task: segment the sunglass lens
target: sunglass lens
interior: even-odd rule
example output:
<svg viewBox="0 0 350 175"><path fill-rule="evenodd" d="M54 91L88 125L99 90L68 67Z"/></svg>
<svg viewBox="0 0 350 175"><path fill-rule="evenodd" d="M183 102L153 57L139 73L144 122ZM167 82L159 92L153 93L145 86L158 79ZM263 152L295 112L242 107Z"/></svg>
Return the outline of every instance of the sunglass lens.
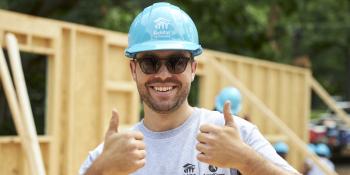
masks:
<svg viewBox="0 0 350 175"><path fill-rule="evenodd" d="M158 59L154 58L142 58L144 59L140 59L139 63L141 68L144 73L149 74L153 74L157 72L160 66L159 61Z"/></svg>
<svg viewBox="0 0 350 175"><path fill-rule="evenodd" d="M189 60L189 58L183 57L178 58L178 57L176 58L169 58L169 60L167 62L167 67L169 72L174 74L178 74L183 72L185 69Z"/></svg>
<svg viewBox="0 0 350 175"><path fill-rule="evenodd" d="M178 74L183 73L190 59L191 58L183 57L171 57L166 60L165 64L169 72L173 74ZM141 58L136 60L138 62L140 66L142 71L146 74L154 74L158 72L161 66L161 62L160 59L156 58Z"/></svg>

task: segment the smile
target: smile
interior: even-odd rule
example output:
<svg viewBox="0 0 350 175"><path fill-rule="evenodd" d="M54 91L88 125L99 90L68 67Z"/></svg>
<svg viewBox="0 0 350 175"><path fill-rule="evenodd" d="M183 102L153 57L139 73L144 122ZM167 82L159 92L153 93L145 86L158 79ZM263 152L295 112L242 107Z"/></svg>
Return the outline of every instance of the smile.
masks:
<svg viewBox="0 0 350 175"><path fill-rule="evenodd" d="M152 88L156 91L161 92L166 92L171 90L175 88L173 86L163 87L157 87L153 86Z"/></svg>

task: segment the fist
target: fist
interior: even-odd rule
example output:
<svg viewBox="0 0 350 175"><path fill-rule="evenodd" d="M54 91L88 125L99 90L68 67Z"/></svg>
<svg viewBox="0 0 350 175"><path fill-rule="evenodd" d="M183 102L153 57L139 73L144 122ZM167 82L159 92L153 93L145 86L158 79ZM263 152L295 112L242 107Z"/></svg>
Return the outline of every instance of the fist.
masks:
<svg viewBox="0 0 350 175"><path fill-rule="evenodd" d="M104 148L102 153L100 157L103 158L102 165L104 174L108 174L119 175L129 174L136 171L141 168L145 165L145 155L146 157L145 145L143 139L143 133L136 131L123 132L123 133L118 132L119 116L117 112L114 109L112 112L112 116L108 130L105 136Z"/></svg>
<svg viewBox="0 0 350 175"><path fill-rule="evenodd" d="M241 157L243 148L247 146L240 138L239 131L234 122L230 109L230 103L226 101L224 108L224 112L225 126L219 126L211 124L204 124L200 126L200 132L197 136L198 143L195 148L200 152L197 156L197 159L202 162L224 168L232 168L236 167Z"/></svg>

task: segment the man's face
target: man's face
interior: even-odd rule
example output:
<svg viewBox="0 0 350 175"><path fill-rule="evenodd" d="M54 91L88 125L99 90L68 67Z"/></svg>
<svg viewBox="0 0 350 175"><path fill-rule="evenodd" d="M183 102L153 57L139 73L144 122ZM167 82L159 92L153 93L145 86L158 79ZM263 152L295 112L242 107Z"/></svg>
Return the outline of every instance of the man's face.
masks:
<svg viewBox="0 0 350 175"><path fill-rule="evenodd" d="M146 105L154 111L160 113L168 113L178 109L185 101L187 104L187 97L189 93L191 82L195 74L196 66L196 62L187 59L192 57L191 56L190 52L186 51L166 50L168 51L155 51L141 52L136 55L136 60L131 61L130 64L132 74L135 81L141 98ZM183 61L178 62L179 59Z"/></svg>

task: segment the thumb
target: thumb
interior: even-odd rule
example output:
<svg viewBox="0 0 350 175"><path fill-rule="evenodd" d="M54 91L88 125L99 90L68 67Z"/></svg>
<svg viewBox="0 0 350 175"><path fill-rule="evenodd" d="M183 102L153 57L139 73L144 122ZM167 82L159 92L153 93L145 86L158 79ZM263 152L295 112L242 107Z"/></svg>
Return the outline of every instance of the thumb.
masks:
<svg viewBox="0 0 350 175"><path fill-rule="evenodd" d="M233 117L231 113L231 103L228 101L226 101L224 105L224 112L225 126L231 127L235 127L235 125Z"/></svg>
<svg viewBox="0 0 350 175"><path fill-rule="evenodd" d="M113 109L112 112L112 117L111 117L108 129L106 133L106 137L105 135L106 138L113 134L118 132L119 120L119 115L116 109Z"/></svg>

